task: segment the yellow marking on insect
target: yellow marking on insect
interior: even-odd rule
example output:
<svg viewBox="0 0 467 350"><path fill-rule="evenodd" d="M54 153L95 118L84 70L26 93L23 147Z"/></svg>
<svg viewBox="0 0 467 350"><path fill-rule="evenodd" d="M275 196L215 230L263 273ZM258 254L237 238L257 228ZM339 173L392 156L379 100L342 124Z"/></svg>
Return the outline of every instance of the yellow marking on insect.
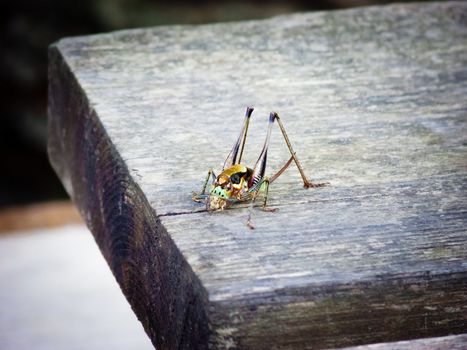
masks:
<svg viewBox="0 0 467 350"><path fill-rule="evenodd" d="M224 167L219 176L215 177L213 170L209 169L202 191L198 194L194 193L192 197L194 201L200 202L200 198L205 198L207 210L223 210L234 203L237 202L255 201L259 194L264 196L263 208L266 207L269 189L269 185L287 169L294 160L302 179L305 188L322 187L328 185L328 183L311 183L306 177L295 152L292 147L280 118L278 114L274 112L270 113L266 140L259 157L253 169L240 164L247 135L249 121L253 108L248 107L246 113L244 123L239 136L227 158L224 163ZM291 157L277 173L270 177L265 177L265 173L268 147L272 126L276 120L291 155ZM206 187L210 178L213 179L209 194L206 194ZM251 229L252 227L250 220L251 212L247 224Z"/></svg>

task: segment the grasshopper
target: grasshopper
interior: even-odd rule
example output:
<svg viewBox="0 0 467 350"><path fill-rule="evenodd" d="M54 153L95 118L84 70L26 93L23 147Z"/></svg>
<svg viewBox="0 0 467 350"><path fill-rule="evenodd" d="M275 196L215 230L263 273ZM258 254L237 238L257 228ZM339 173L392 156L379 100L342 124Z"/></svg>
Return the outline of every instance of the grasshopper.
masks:
<svg viewBox="0 0 467 350"><path fill-rule="evenodd" d="M266 139L258 160L253 168L241 164L242 157L245 144L251 115L254 109L248 106L240 134L225 161L221 172L217 177L212 169L209 169L208 173L200 193L193 192L192 199L196 202L205 202L207 211L223 210L235 203L242 202L251 202L247 225L251 229L255 228L251 223L251 212L256 199L261 193L263 196L263 203L262 208L266 211L276 211L276 208L268 208L267 203L269 188L270 184L276 180L290 165L294 161L303 180L304 188L316 188L328 185L330 183L314 183L308 180L290 142L280 117L275 111L270 113ZM268 148L272 127L275 121L277 121L283 136L291 155L289 159L276 174L270 177L265 176ZM205 192L210 178L212 181L210 187L209 194Z"/></svg>

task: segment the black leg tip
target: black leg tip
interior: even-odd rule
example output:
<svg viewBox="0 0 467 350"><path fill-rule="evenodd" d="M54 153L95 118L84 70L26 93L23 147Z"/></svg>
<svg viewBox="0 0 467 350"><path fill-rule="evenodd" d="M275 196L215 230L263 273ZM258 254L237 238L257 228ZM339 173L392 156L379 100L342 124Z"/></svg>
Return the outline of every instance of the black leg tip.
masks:
<svg viewBox="0 0 467 350"><path fill-rule="evenodd" d="M272 123L278 118L278 114L275 112L271 112L269 118L269 122Z"/></svg>

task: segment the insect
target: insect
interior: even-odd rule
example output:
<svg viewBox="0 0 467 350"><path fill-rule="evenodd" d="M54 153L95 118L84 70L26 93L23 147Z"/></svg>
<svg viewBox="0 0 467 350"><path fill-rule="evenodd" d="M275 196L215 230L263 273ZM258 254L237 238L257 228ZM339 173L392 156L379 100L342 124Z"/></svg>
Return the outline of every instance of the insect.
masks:
<svg viewBox="0 0 467 350"><path fill-rule="evenodd" d="M266 207L267 203L269 187L290 165L294 161L300 173L305 188L313 188L326 186L329 183L313 183L308 180L305 175L302 167L293 149L281 120L278 114L274 112L270 113L266 139L263 147L255 166L251 168L241 164L242 157L245 144L251 115L254 109L251 107L247 107L245 117L240 134L233 147L226 159L221 173L217 177L211 168L209 170L205 181L200 193L193 193L192 199L196 202L205 202L207 211L223 210L235 203L251 201L250 210L247 222L247 226L252 229L255 227L251 224L251 213L255 200L260 194L263 195L263 202L262 209L268 211L274 211L278 209ZM270 177L265 176L268 149L272 126L276 120L291 154L290 158L277 173ZM210 178L212 180L208 194L205 192Z"/></svg>

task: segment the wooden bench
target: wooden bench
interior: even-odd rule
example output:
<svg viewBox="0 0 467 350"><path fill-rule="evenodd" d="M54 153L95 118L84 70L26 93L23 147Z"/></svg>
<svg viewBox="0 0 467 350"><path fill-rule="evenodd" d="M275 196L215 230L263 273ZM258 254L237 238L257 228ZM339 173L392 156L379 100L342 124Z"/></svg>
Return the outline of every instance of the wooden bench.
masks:
<svg viewBox="0 0 467 350"><path fill-rule="evenodd" d="M198 26L168 26L65 39L49 47L49 155L52 163L88 225L124 293L157 349L311 349L337 347L466 333L467 312L467 47L466 2L409 4L282 16L266 20ZM243 161L253 166L264 142L269 111L279 112L306 174L314 181L329 181L330 187L303 190L299 173L293 165L270 186L269 206L280 209L274 213L253 209L254 231L247 228L248 205L239 205L226 211L209 213L191 199L192 191L199 191L210 166L218 173L239 132L246 106L255 106ZM290 156L278 129L274 129L268 155L268 174L274 174Z"/></svg>

